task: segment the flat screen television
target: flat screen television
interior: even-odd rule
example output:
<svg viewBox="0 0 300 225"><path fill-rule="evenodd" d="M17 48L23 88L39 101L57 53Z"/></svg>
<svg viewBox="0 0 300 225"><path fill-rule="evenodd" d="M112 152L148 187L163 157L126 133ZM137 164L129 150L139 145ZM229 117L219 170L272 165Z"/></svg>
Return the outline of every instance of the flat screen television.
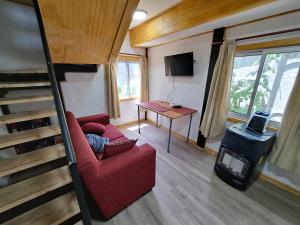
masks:
<svg viewBox="0 0 300 225"><path fill-rule="evenodd" d="M164 57L165 65L166 76L193 76L194 72L193 66L194 62L193 56L193 52L189 52L187 53L179 54L175 55L167 56Z"/></svg>

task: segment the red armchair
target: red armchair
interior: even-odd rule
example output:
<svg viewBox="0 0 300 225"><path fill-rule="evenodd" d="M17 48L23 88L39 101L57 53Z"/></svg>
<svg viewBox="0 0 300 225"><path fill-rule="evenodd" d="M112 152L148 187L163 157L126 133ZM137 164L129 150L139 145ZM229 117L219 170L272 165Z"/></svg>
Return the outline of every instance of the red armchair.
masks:
<svg viewBox="0 0 300 225"><path fill-rule="evenodd" d="M91 149L80 126L88 122L95 122L100 123L106 126L106 132L102 135L108 137L111 141L127 138L110 123L108 115L104 114L100 114L76 119L71 112L67 112L66 117L72 141L73 146L77 160L77 166L83 182L90 194L94 199L104 217L109 218L116 214L143 195L151 190L155 185L155 151L150 145L146 144L139 146L135 146L131 149L127 151L103 160L98 160Z"/></svg>

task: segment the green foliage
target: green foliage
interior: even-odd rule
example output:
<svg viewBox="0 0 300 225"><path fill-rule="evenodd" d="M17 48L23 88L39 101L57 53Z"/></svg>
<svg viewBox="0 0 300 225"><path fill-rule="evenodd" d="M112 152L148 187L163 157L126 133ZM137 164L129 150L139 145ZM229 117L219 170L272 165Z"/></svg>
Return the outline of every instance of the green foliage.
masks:
<svg viewBox="0 0 300 225"><path fill-rule="evenodd" d="M251 71L246 75L246 79L242 79L235 81L236 74L233 72L233 80L231 84L230 101L230 111L243 114L247 114L254 87L255 83L254 76L257 80L257 71ZM271 91L269 84L269 79L272 74L276 73L276 70L282 54L268 54L263 69L260 79L258 88L255 97L253 107L253 111L259 110L263 110L266 108ZM260 58L252 62L252 64L249 64L238 62L237 65L235 63L235 68L239 68L245 66L258 66L260 62Z"/></svg>

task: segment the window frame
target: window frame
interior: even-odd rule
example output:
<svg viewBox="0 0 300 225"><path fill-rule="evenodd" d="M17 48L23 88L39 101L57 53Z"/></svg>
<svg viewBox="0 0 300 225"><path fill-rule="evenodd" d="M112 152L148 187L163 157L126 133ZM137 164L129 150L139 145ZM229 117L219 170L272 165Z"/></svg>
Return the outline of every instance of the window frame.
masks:
<svg viewBox="0 0 300 225"><path fill-rule="evenodd" d="M139 99L140 95L134 96L131 95L130 86L130 78L129 65L130 63L134 63L139 64L138 61L138 60L126 58L120 57L120 58L117 62L117 63L121 62L126 64L127 80L127 90L128 96L124 98L119 98L120 103L121 102L124 101L128 101L135 100ZM117 75L118 77L118 74Z"/></svg>
<svg viewBox="0 0 300 225"><path fill-rule="evenodd" d="M269 54L283 53L300 52L300 46L292 46L288 47L278 47L274 48L264 49L249 51L239 52L235 54L235 57L255 56L261 55L261 57L257 74L254 85L253 90L248 108L247 114L245 114L234 112L228 111L228 117L235 118L243 120L247 120L250 118L254 103L256 94L258 89L263 70L265 64L266 56ZM281 123L274 121L270 120L269 123L272 127L279 127Z"/></svg>

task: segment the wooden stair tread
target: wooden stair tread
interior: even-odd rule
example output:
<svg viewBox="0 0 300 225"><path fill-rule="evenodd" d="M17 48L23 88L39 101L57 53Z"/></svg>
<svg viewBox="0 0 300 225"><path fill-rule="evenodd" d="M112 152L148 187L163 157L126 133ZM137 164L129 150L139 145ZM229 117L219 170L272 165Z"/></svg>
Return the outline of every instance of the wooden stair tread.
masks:
<svg viewBox="0 0 300 225"><path fill-rule="evenodd" d="M4 148L12 146L19 144L28 142L52 136L58 135L62 132L58 126L44 126L46 127L42 127L34 129L18 132L2 135L0 137L0 148Z"/></svg>
<svg viewBox="0 0 300 225"><path fill-rule="evenodd" d="M47 224L56 225L60 224L66 220L76 215L80 212L79 206L75 194L72 192L70 192L38 207L27 212L3 224L8 225L20 225L18 224L27 225L45 225Z"/></svg>
<svg viewBox="0 0 300 225"><path fill-rule="evenodd" d="M46 86L50 86L50 82L48 81L32 81L28 82L0 82L0 88L15 88L32 87L37 87Z"/></svg>
<svg viewBox="0 0 300 225"><path fill-rule="evenodd" d="M22 171L23 170L30 168L61 158L65 156L64 145L62 144L58 144L52 146L37 150L19 155L16 156L8 159L4 159L0 160L0 177L7 176L7 175Z"/></svg>
<svg viewBox="0 0 300 225"><path fill-rule="evenodd" d="M54 116L56 115L56 110L54 109L48 109L46 110L34 111L18 113L14 114L10 114L2 116L0 116L0 125L13 123L25 121L42 118Z"/></svg>
<svg viewBox="0 0 300 225"><path fill-rule="evenodd" d="M36 102L40 101L44 101L53 100L53 96L51 95L40 95L38 96L30 96L14 97L0 98L0 105L18 104L23 103Z"/></svg>
<svg viewBox="0 0 300 225"><path fill-rule="evenodd" d="M17 206L40 196L72 182L72 179L67 165L63 167L59 168L51 171L31 178L6 187L1 189L0 190L0 200L1 198L0 207L0 213L2 213Z"/></svg>

